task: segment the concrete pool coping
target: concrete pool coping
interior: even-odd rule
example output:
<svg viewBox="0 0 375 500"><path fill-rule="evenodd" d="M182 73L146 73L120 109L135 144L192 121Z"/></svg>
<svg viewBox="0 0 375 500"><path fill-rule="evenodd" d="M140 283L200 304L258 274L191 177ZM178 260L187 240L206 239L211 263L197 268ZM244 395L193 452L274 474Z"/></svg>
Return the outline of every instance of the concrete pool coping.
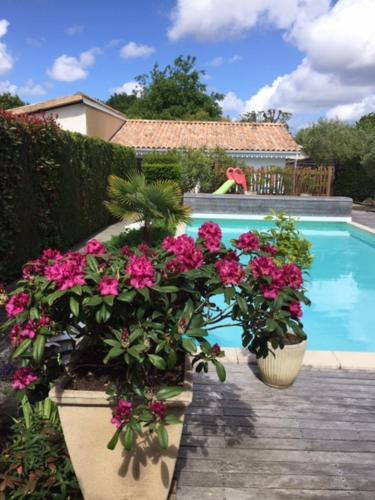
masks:
<svg viewBox="0 0 375 500"><path fill-rule="evenodd" d="M311 351L307 350L304 356L303 366L315 368L340 369L375 370L375 352L326 351ZM233 363L237 364L250 363L256 363L256 356L241 348L232 348L221 346L226 356L221 360L225 363ZM332 217L309 217L297 216L296 219L303 221L330 222L344 222L357 228L375 235L375 230L367 226L353 221L352 218ZM191 218L210 218L227 219L234 218L234 214L200 213L194 213ZM264 219L265 215L257 216L252 215L246 216L243 215L239 217L235 216L237 219L248 220L260 220ZM176 236L186 233L187 224L183 223L178 225L176 232Z"/></svg>
<svg viewBox="0 0 375 500"><path fill-rule="evenodd" d="M358 352L336 351L311 351L307 350L304 355L303 366L308 367L317 368L338 369L375 370L375 352ZM220 359L225 363L244 364L252 364L256 363L256 358L254 354L249 353L246 349L240 348L230 348L222 346L222 349L225 353L225 357Z"/></svg>

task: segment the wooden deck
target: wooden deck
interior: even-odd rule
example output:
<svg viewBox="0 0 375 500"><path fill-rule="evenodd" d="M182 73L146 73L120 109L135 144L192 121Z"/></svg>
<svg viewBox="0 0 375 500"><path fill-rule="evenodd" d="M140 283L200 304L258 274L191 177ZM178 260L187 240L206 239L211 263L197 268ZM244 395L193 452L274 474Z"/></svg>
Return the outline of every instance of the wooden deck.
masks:
<svg viewBox="0 0 375 500"><path fill-rule="evenodd" d="M267 387L256 377L256 368L238 364L227 364L227 383L218 383L215 373L194 376L194 399L185 422L183 440L175 475L177 487L171 497L180 500L250 500L254 499L277 500L336 499L375 500L375 372L331 370L303 369L293 388L278 390Z"/></svg>

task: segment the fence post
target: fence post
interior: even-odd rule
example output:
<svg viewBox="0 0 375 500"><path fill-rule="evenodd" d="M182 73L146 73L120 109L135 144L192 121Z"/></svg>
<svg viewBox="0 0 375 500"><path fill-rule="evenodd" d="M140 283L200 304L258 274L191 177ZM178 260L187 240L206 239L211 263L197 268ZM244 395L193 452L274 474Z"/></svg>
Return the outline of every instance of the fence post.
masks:
<svg viewBox="0 0 375 500"><path fill-rule="evenodd" d="M328 169L327 185L326 194L327 196L331 196L332 194L333 173L334 168L333 166L329 166Z"/></svg>

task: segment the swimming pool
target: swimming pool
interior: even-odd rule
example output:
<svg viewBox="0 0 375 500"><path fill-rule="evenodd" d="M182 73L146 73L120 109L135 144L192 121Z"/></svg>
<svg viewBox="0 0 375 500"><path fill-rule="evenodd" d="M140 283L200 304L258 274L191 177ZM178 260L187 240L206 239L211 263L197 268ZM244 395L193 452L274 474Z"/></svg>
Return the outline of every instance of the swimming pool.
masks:
<svg viewBox="0 0 375 500"><path fill-rule="evenodd" d="M308 349L326 351L375 352L375 236L346 223L322 222L299 222L298 226L303 235L313 244L314 263L306 282L307 294L313 305L304 308L303 322L308 338ZM230 240L251 229L264 230L273 223L255 220L242 220L210 219L219 224L222 230L224 243L229 244ZM241 329L234 327L211 332L210 340L226 347L241 347ZM195 218L187 229L187 234L196 237L199 226L208 219Z"/></svg>

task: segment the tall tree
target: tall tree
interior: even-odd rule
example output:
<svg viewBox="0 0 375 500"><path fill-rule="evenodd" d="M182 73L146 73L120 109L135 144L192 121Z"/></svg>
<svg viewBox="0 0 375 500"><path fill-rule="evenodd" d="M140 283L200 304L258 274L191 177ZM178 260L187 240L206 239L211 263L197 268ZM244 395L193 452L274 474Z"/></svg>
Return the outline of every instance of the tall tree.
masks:
<svg viewBox="0 0 375 500"><path fill-rule="evenodd" d="M0 94L0 109L9 109L25 105L26 103L20 99L18 95L14 95L8 92L3 92L5 93Z"/></svg>
<svg viewBox="0 0 375 500"><path fill-rule="evenodd" d="M201 81L204 71L196 70L196 58L191 56L178 56L172 65L167 65L164 69L160 69L159 65L155 64L153 68L149 73L137 76L135 79L141 87L141 91L134 91L132 95L124 94L114 94L107 100L107 104L122 112L131 118L163 119L217 120L222 118L222 110L219 103L225 96L215 92L208 93L206 85Z"/></svg>
<svg viewBox="0 0 375 500"><path fill-rule="evenodd" d="M240 120L241 122L262 123L280 123L287 124L293 114L282 110L276 109L271 108L266 110L260 111L256 111L252 110L241 115Z"/></svg>

